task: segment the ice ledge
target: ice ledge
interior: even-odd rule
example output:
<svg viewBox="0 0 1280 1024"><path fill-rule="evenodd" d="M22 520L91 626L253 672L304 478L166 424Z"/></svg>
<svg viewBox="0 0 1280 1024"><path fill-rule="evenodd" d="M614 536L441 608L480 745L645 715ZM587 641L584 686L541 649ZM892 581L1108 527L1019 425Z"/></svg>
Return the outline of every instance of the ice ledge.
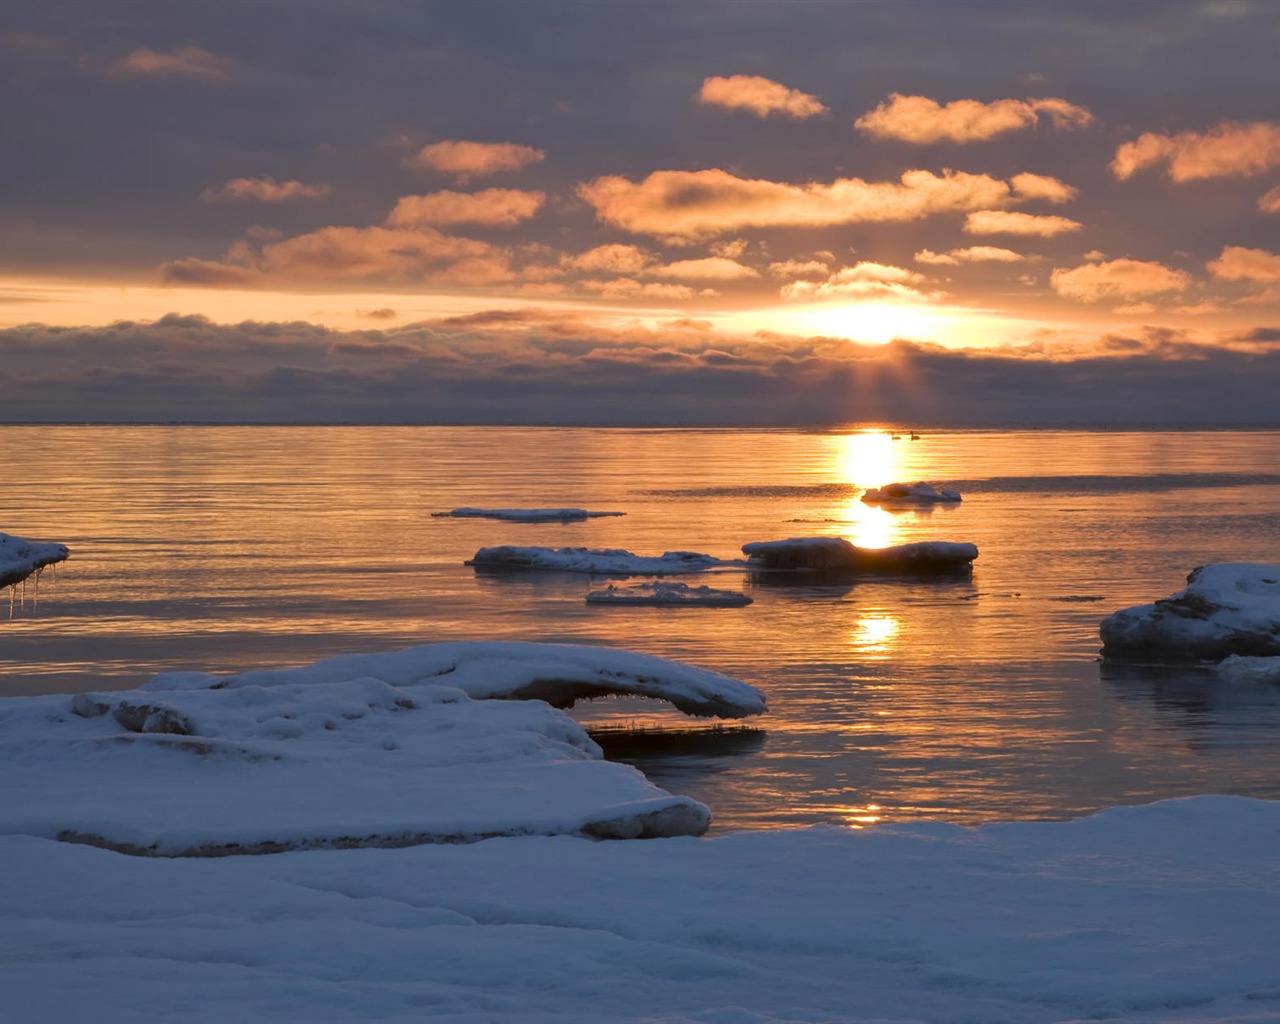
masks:
<svg viewBox="0 0 1280 1024"><path fill-rule="evenodd" d="M59 543L30 541L18 536L0 533L0 586L8 586L19 582L46 566L66 559L69 554L68 547Z"/></svg>

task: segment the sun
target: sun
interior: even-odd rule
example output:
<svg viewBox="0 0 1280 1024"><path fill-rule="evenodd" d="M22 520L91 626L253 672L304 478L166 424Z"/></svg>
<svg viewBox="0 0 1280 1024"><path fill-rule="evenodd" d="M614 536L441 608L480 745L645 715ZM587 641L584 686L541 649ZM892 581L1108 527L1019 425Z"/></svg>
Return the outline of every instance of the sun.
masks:
<svg viewBox="0 0 1280 1024"><path fill-rule="evenodd" d="M798 324L808 332L830 336L843 337L856 342L883 344L898 338L922 341L934 341L943 329L942 317L930 311L909 306L874 302L819 305L794 310L793 315Z"/></svg>

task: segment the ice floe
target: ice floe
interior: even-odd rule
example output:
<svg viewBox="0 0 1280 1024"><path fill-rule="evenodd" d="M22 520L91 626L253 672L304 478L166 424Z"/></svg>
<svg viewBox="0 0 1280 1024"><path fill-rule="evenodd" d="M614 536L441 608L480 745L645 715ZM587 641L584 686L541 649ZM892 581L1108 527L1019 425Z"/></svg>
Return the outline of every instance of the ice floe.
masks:
<svg viewBox="0 0 1280 1024"><path fill-rule="evenodd" d="M688 606L740 607L752 604L753 598L739 592L705 586L692 587L682 582L656 582L621 586L611 585L588 593L585 600L591 604L614 605L655 605Z"/></svg>
<svg viewBox="0 0 1280 1024"><path fill-rule="evenodd" d="M678 838L641 843L600 843L566 837L500 838L476 844L291 852L276 856L175 860L134 857L27 836L0 836L0 893L6 955L0 959L1 1018L26 1024L98 1021L212 1024L239 1021L417 1024L427 1019L459 1024L867 1024L872 1021L1019 1024L1095 1020L1138 1023L1275 1021L1280 1000L1275 951L1280 945L1279 804L1233 797L1200 797L1112 810L1078 821L1003 823L968 829L946 824L742 832L712 839Z"/></svg>
<svg viewBox="0 0 1280 1024"><path fill-rule="evenodd" d="M681 574L701 572L714 567L741 563L727 562L706 554L685 551L665 552L660 556L643 556L621 549L593 549L580 547L554 548L504 545L479 549L465 564L484 570L507 571L557 571L621 576Z"/></svg>
<svg viewBox="0 0 1280 1024"><path fill-rule="evenodd" d="M460 507L448 511L432 513L434 517L473 518L484 518L520 522L563 522L578 521L594 518L622 516L626 513L619 511L591 511L579 508L488 508Z"/></svg>
<svg viewBox="0 0 1280 1024"><path fill-rule="evenodd" d="M0 533L0 587L20 582L46 566L66 559L69 553L67 547L61 543L32 541L13 535Z"/></svg>
<svg viewBox="0 0 1280 1024"><path fill-rule="evenodd" d="M922 481L911 484L897 482L891 483L879 488L870 488L862 495L861 500L866 503L891 502L910 502L923 504L960 502L963 498L957 490L946 488L937 489L932 485Z"/></svg>
<svg viewBox="0 0 1280 1024"><path fill-rule="evenodd" d="M1213 563L1196 568L1187 576L1188 586L1167 598L1117 611L1102 621L1100 628L1104 656L1143 656L1221 660L1232 654L1258 657L1280 656L1280 565L1252 563Z"/></svg>
<svg viewBox="0 0 1280 1024"><path fill-rule="evenodd" d="M977 546L971 543L929 541L879 548L857 547L841 537L808 537L746 544L742 547L750 568L770 570L816 570L828 573L911 574L951 574L968 572L978 555Z"/></svg>

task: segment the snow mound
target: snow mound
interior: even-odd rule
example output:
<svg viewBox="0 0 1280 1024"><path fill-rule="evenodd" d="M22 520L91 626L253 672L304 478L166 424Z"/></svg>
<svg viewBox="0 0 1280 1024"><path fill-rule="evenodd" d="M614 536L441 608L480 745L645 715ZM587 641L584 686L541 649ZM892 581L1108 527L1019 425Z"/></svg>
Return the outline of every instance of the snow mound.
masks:
<svg viewBox="0 0 1280 1024"><path fill-rule="evenodd" d="M683 713L703 717L739 718L764 713L766 699L756 688L733 678L668 659L628 651L586 646L500 641L465 641L422 645L394 652L342 655L297 668L253 671L227 676L187 672L159 674L143 686L144 691L265 687L306 683L338 682L369 677L409 691L422 686L447 685L474 699L535 699L566 708L577 700L614 694L641 696L668 701Z"/></svg>
<svg viewBox="0 0 1280 1024"><path fill-rule="evenodd" d="M1147 656L1220 660L1234 654L1257 657L1280 656L1280 565L1251 563L1217 563L1198 567L1189 574L1187 587L1165 599L1117 611L1102 621L1100 628L1104 656Z"/></svg>
<svg viewBox="0 0 1280 1024"><path fill-rule="evenodd" d="M609 585L606 589L592 591L585 597L588 604L620 605L650 605L740 607L753 603L753 598L741 593L707 586L691 587L683 582L659 582L621 586Z"/></svg>
<svg viewBox="0 0 1280 1024"><path fill-rule="evenodd" d="M942 542L919 542L877 549L858 547L840 537L810 537L744 544L741 551L748 556L748 567L769 570L818 570L830 573L911 574L951 574L969 572L972 561L978 557L978 548L972 543Z"/></svg>
<svg viewBox="0 0 1280 1024"><path fill-rule="evenodd" d="M11 699L0 704L0 769L7 791L0 812L0 831L99 846L134 855L175 857L273 853L296 849L406 846L520 835L563 834L616 838L701 834L710 822L705 805L661 791L630 766L604 761L596 743L569 717L539 702L476 701L449 685L406 688L367 678L168 691L159 699L149 691Z"/></svg>
<svg viewBox="0 0 1280 1024"><path fill-rule="evenodd" d="M1251 657L1232 654L1216 665L1215 672L1219 678L1231 683L1280 685L1280 656L1264 657Z"/></svg>
<svg viewBox="0 0 1280 1024"><path fill-rule="evenodd" d="M520 508L492 509L469 507L460 507L449 511L432 513L434 517L481 518L523 522L560 522L579 521L591 518L622 516L626 514L619 511L591 511L578 508Z"/></svg>
<svg viewBox="0 0 1280 1024"><path fill-rule="evenodd" d="M610 549L525 547L504 545L479 549L472 558L465 563L478 569L501 570L559 571L608 575L654 575L696 573L718 566L732 564L705 554L685 551L665 552L660 556L641 556L622 549Z"/></svg>
<svg viewBox="0 0 1280 1024"><path fill-rule="evenodd" d="M870 488L862 495L861 500L866 503L905 501L919 503L959 502L963 499L957 490L946 488L938 489L923 481L910 484L897 482L888 484L880 488Z"/></svg>
<svg viewBox="0 0 1280 1024"><path fill-rule="evenodd" d="M59 543L30 541L18 536L0 533L0 586L12 585L21 581L47 565L65 560L69 554L68 547Z"/></svg>

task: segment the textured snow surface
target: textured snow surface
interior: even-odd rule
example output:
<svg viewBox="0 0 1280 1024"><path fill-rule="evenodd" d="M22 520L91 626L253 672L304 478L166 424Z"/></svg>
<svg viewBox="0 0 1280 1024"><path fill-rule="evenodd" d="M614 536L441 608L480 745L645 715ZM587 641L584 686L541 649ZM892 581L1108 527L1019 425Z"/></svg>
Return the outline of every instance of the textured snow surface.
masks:
<svg viewBox="0 0 1280 1024"><path fill-rule="evenodd" d="M979 553L976 545L969 543L945 542L919 542L876 549L857 547L843 538L822 536L743 544L742 550L753 568L790 570L807 569L861 573L901 573L905 574L966 572Z"/></svg>
<svg viewBox="0 0 1280 1024"><path fill-rule="evenodd" d="M969 830L943 824L729 834L713 840L678 838L639 843L598 843L567 837L503 838L470 845L291 852L275 856L185 860L146 859L24 836L0 836L1 1018L8 1024L224 1024L228 1021L516 1024L647 1022L714 1024L929 1022L933 1024L1038 1024L1083 1020L1264 1022L1280 1019L1280 860L1280 805L1240 798L1200 797L1108 812L1075 822L998 824Z"/></svg>
<svg viewBox="0 0 1280 1024"><path fill-rule="evenodd" d="M913 502L925 504L943 502L952 503L962 501L961 494L954 489L944 488L938 489L924 481L911 484L896 482L877 488L870 488L862 495L861 500L866 503L887 502Z"/></svg>
<svg viewBox="0 0 1280 1024"><path fill-rule="evenodd" d="M753 603L753 599L739 592L702 586L693 587L681 582L656 581L658 582L619 586L611 584L605 588L589 592L585 600L592 604L697 606L740 607Z"/></svg>
<svg viewBox="0 0 1280 1024"><path fill-rule="evenodd" d="M592 518L621 516L626 513L619 511L590 511L579 508L512 508L498 509L467 507L460 507L450 511L433 513L434 517L477 518L486 518L509 521L536 522L559 521L578 521Z"/></svg>
<svg viewBox="0 0 1280 1024"><path fill-rule="evenodd" d="M1198 567L1189 574L1187 587L1156 603L1123 609L1104 619L1100 626L1104 654L1126 656L1141 655L1219 660L1234 654L1259 657L1280 655L1280 565L1251 563L1217 563Z"/></svg>
<svg viewBox="0 0 1280 1024"><path fill-rule="evenodd" d="M641 556L622 549L554 548L518 546L497 546L479 549L466 564L479 569L560 571L606 575L654 575L696 573L718 566L742 563L727 562L702 553L678 551L664 553L660 556Z"/></svg>
<svg viewBox="0 0 1280 1024"><path fill-rule="evenodd" d="M66 559L69 553L66 546L60 543L31 541L10 534L0 533L0 587L19 582L43 567Z"/></svg>

